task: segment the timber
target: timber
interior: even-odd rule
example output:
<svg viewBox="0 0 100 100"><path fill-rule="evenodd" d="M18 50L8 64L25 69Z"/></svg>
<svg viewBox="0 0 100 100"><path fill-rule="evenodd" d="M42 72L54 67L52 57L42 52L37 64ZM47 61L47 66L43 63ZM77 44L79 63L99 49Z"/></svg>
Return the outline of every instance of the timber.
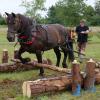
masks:
<svg viewBox="0 0 100 100"><path fill-rule="evenodd" d="M94 87L95 77L95 63L91 58L88 62L87 60L86 69L85 70L86 76L84 80L84 89L89 90L93 88Z"/></svg>
<svg viewBox="0 0 100 100"><path fill-rule="evenodd" d="M71 72L72 76L72 91L74 95L77 90L77 86L80 85L81 87L81 79L80 68L79 64L75 59L73 63L72 61L72 68Z"/></svg>
<svg viewBox="0 0 100 100"><path fill-rule="evenodd" d="M70 77L65 76L61 76L59 77L49 78L39 79L34 81L30 81L24 82L22 87L23 91L23 95L29 97L30 97L35 94L39 94L45 92L49 92L56 91L54 92L66 89L68 85L70 85L71 82Z"/></svg>
<svg viewBox="0 0 100 100"><path fill-rule="evenodd" d="M71 87L72 81L72 75L70 74L66 74L65 76L61 76L50 78L36 79L38 80L32 81L25 81L22 86L23 96L26 96L30 98L31 97L35 95L37 95L44 92L46 93L49 92L54 92L63 90L67 90L67 87ZM100 84L100 71L97 75L96 73L96 79L95 84ZM83 83L83 79L85 78L81 77L82 79L81 78L81 83Z"/></svg>
<svg viewBox="0 0 100 100"><path fill-rule="evenodd" d="M71 68L70 73L67 73L67 69L66 71L66 75L65 76L61 76L50 78L36 79L38 80L32 81L25 81L22 86L23 96L26 96L30 98L31 97L38 94L45 92L47 93L48 92L54 92L64 90L68 89L66 88L68 87L72 88L72 93L76 93L74 92L77 91L77 86L80 85L80 87L84 87L87 88L88 86L88 80L87 82L86 77L90 76L89 75L94 77L93 75L95 74L95 81L91 81L89 77L90 83L96 82L94 83L96 84L100 84L100 71L96 69L96 73L95 71L94 62L87 62L87 66L86 67L87 69L90 68L90 65L93 64L92 66L93 68L92 67L91 72L88 72L90 70L87 70L87 75L84 78L84 75L86 72L80 72L79 64L75 62L73 63L72 64L72 70ZM60 72L65 72L65 70L63 71L61 70L62 71ZM60 70L56 69L58 70L56 71L60 71ZM37 65L35 64L37 66L38 66L38 62ZM91 74L88 75L88 73L89 73ZM41 65L40 63L39 67ZM43 67L46 68L48 67ZM92 75L91 73L92 71Z"/></svg>
<svg viewBox="0 0 100 100"><path fill-rule="evenodd" d="M36 67L40 68L41 67L55 71L66 73L70 73L71 71L71 69L63 68L52 65L51 61L48 59L47 58L48 63L43 63L45 62L41 63L37 63L37 61L26 63L29 64L30 64ZM16 59L12 59L13 62L22 63L20 61Z"/></svg>
<svg viewBox="0 0 100 100"><path fill-rule="evenodd" d="M12 62L14 62L9 64L9 63L0 64L0 72L13 72L18 71L31 70L35 68L35 69L38 68L42 67L48 69L55 71L61 72L64 73L71 73L71 69L68 69L59 67L52 65L52 63L50 59L44 59L42 64L37 62L38 61L34 60L30 62L29 62L26 64L22 64L21 61L20 61L17 59L11 59ZM96 68L95 71L97 74L100 70L100 68ZM85 73L81 71L80 73L83 75Z"/></svg>
<svg viewBox="0 0 100 100"><path fill-rule="evenodd" d="M7 63L0 64L0 72L3 72L1 73L6 72L7 73L8 72L12 72L21 71L25 71L35 69L37 69L37 67L35 67L34 63L38 63L36 62L38 61L34 60L33 61L26 64L22 64L18 59L13 59L12 61L15 63L9 63L11 64ZM43 59L43 63L51 65L52 64L51 60L47 59ZM17 62L16 63L16 61L17 61Z"/></svg>

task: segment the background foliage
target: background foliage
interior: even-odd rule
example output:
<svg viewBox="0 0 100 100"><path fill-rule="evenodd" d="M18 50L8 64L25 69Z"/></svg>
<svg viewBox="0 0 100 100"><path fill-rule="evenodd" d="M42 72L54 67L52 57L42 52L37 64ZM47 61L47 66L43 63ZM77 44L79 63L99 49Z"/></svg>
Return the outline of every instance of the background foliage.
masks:
<svg viewBox="0 0 100 100"><path fill-rule="evenodd" d="M42 23L43 24L48 23L52 24L53 23L57 23L62 24L68 26L76 26L79 22L79 20L84 18L85 19L87 20L87 24L90 25L95 26L99 26L100 24L100 0L95 0L95 3L93 8L91 5L88 5L84 2L87 0L59 0L56 4L52 6L47 10L47 7L46 9L45 4L46 0L32 0L30 1L26 0L22 0L21 6L25 7L26 10L25 15L30 17L35 18L37 19L38 23ZM6 24L5 22L5 18L0 14L0 25ZM47 14L44 18L41 12L42 11L46 11L47 13Z"/></svg>

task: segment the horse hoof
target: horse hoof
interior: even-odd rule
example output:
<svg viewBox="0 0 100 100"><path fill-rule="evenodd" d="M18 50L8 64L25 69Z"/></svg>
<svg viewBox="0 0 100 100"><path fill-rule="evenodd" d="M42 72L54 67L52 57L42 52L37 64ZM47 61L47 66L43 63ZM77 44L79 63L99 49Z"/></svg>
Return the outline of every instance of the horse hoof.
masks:
<svg viewBox="0 0 100 100"><path fill-rule="evenodd" d="M62 64L63 68L68 68L67 64Z"/></svg>
<svg viewBox="0 0 100 100"><path fill-rule="evenodd" d="M30 62L32 60L29 58L25 58L26 62Z"/></svg>
<svg viewBox="0 0 100 100"><path fill-rule="evenodd" d="M22 61L23 64L25 64L31 61L31 59L29 58L24 58Z"/></svg>

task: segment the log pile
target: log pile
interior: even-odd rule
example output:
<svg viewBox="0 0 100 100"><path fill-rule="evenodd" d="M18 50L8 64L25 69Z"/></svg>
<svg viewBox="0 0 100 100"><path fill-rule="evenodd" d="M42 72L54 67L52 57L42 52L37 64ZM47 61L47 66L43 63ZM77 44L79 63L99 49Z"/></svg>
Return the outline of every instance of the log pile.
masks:
<svg viewBox="0 0 100 100"><path fill-rule="evenodd" d="M79 84L83 87L84 84L86 88L87 85L87 87L89 86L87 80L86 81L87 76L85 76L84 78L84 72L82 72L80 73L79 65L74 63L73 62L72 69L70 72L71 73L67 73L67 70L66 72L67 74L64 76L49 78L40 79L33 81L28 81L24 82L22 88L23 92L23 96L26 96L30 98L31 97L34 95L39 94L45 92L58 91L62 90L66 90L68 86L69 87L72 87L72 92L76 92L75 91L77 85L75 84ZM100 71L96 71L96 73L95 70L91 69L91 73L89 74L91 74L93 70L93 74L95 73L95 84L100 84ZM88 64L87 62L87 70L90 66L90 63ZM96 65L92 65L94 69L94 67ZM87 75L88 73L89 72L85 72L86 74ZM63 71L64 73L65 71L65 70ZM46 66L45 68L47 68ZM62 70L60 71L62 72Z"/></svg>

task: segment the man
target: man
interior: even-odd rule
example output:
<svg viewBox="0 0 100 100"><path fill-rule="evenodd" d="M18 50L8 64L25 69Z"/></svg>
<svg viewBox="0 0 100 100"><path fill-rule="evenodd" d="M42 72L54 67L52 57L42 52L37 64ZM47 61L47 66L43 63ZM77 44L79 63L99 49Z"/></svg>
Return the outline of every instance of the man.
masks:
<svg viewBox="0 0 100 100"><path fill-rule="evenodd" d="M80 22L80 25L76 27L77 38L78 46L79 55L78 55L80 59L80 62L82 62L83 55L80 55L82 54L80 53L85 54L85 50L88 37L89 29L89 27L85 25L85 20L83 18Z"/></svg>

